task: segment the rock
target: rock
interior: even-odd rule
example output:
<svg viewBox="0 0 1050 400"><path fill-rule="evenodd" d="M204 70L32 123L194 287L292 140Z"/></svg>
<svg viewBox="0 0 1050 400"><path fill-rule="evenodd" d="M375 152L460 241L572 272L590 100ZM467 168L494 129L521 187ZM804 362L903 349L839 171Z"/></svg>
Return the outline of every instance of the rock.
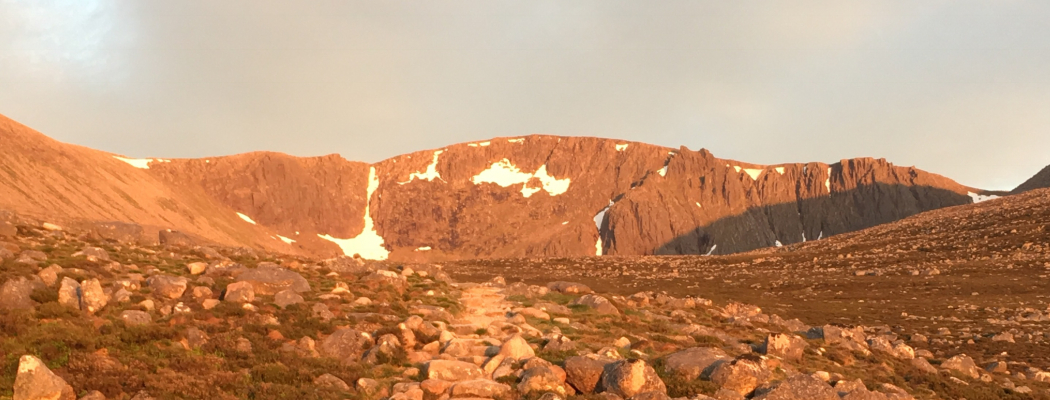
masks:
<svg viewBox="0 0 1050 400"><path fill-rule="evenodd" d="M153 289L153 293L158 296L166 297L170 299L177 299L181 297L186 290L188 285L188 280L183 277L176 277L164 275L155 275L147 279L147 284Z"/></svg>
<svg viewBox="0 0 1050 400"><path fill-rule="evenodd" d="M359 378L356 383L356 387L359 392L366 394L374 394L378 392L380 388L379 382L373 379L367 378Z"/></svg>
<svg viewBox="0 0 1050 400"><path fill-rule="evenodd" d="M63 268L55 264L53 264L43 269L37 274L41 279L46 286L50 287L55 285L58 281L58 276L63 270Z"/></svg>
<svg viewBox="0 0 1050 400"><path fill-rule="evenodd" d="M321 319L323 321L329 321L336 316L328 309L327 305L320 303L315 303L311 309L314 317Z"/></svg>
<svg viewBox="0 0 1050 400"><path fill-rule="evenodd" d="M543 359L535 358L526 363L521 377L521 381L517 386L518 392L524 395L532 393L542 393L549 392L556 393L562 396L566 396L571 394L565 383L567 376L566 372L561 368L551 364Z"/></svg>
<svg viewBox="0 0 1050 400"><path fill-rule="evenodd" d="M92 314L104 308L108 303L108 297L104 292L98 279L88 279L80 283L81 295L81 301L82 309L87 312Z"/></svg>
<svg viewBox="0 0 1050 400"><path fill-rule="evenodd" d="M252 353L252 346L251 341L245 338L241 337L236 340L234 348L238 351L244 353Z"/></svg>
<svg viewBox="0 0 1050 400"><path fill-rule="evenodd" d="M101 248L95 247L87 246L80 251L73 254L73 256L82 256L99 261L109 261L110 257L107 251Z"/></svg>
<svg viewBox="0 0 1050 400"><path fill-rule="evenodd" d="M252 285L256 294L261 295L273 295L284 290L290 290L300 293L310 291L310 286L307 280L298 273L280 267L271 263L260 263L259 267L245 271L236 277L236 282L247 282Z"/></svg>
<svg viewBox="0 0 1050 400"><path fill-rule="evenodd" d="M195 327L191 327L186 330L185 335L186 340L190 348L198 348L202 346L207 343L208 339L207 335L202 331Z"/></svg>
<svg viewBox="0 0 1050 400"><path fill-rule="evenodd" d="M454 382L451 382L439 379L427 379L420 382L420 387L425 393L433 398L437 398L447 393Z"/></svg>
<svg viewBox="0 0 1050 400"><path fill-rule="evenodd" d="M338 328L338 329L322 341L319 352L324 356L340 360L347 364L357 362L361 358L365 350L372 344L370 339L357 331L346 327Z"/></svg>
<svg viewBox="0 0 1050 400"><path fill-rule="evenodd" d="M248 282L235 282L227 285L222 301L238 303L250 303L254 301L255 297L254 287Z"/></svg>
<svg viewBox="0 0 1050 400"><path fill-rule="evenodd" d="M606 366L617 361L614 359L601 357L593 356L576 356L566 359L564 363L564 370L566 373L566 382L573 386L579 392L585 394L595 393L599 389L599 385Z"/></svg>
<svg viewBox="0 0 1050 400"><path fill-rule="evenodd" d="M475 398L494 399L505 398L510 394L511 386L484 379L475 379L457 382L452 385L450 394L452 398Z"/></svg>
<svg viewBox="0 0 1050 400"><path fill-rule="evenodd" d="M343 380L329 373L324 373L326 374L321 375L314 379L313 383L318 386L322 387L335 389L346 392L346 391L350 391L350 386Z"/></svg>
<svg viewBox="0 0 1050 400"><path fill-rule="evenodd" d="M190 263L186 265L188 272L192 275L198 275L204 273L206 269L208 264L203 262L193 262L195 263Z"/></svg>
<svg viewBox="0 0 1050 400"><path fill-rule="evenodd" d="M535 353L528 343L520 334L516 334L502 344L498 354L511 358L521 360L534 357Z"/></svg>
<svg viewBox="0 0 1050 400"><path fill-rule="evenodd" d="M425 363L422 370L423 376L428 379L436 379L454 382L458 381L478 379L484 377L484 372L480 368L473 364L461 361L445 360L432 360Z"/></svg>
<svg viewBox="0 0 1050 400"><path fill-rule="evenodd" d="M31 297L34 290L46 288L44 283L38 280L21 277L6 281L0 288L0 309L32 309L37 303Z"/></svg>
<svg viewBox="0 0 1050 400"><path fill-rule="evenodd" d="M665 359L665 368L667 373L672 374L684 380L689 381L695 380L701 377L708 377L715 368L720 364L731 360L723 350L717 348L701 347L682 350L669 355Z"/></svg>
<svg viewBox="0 0 1050 400"><path fill-rule="evenodd" d="M377 364L383 362L388 362L380 359L381 355L387 360L392 360L401 346L399 339L394 334L384 334L376 341L376 345L367 351L363 358L365 362L372 364Z"/></svg>
<svg viewBox="0 0 1050 400"><path fill-rule="evenodd" d="M304 298L299 294L293 290L287 289L282 291L278 292L274 295L274 303L279 307L283 309L290 305L295 304L299 304L304 302Z"/></svg>
<svg viewBox="0 0 1050 400"><path fill-rule="evenodd" d="M966 376L976 379L980 377L981 370L970 357L964 354L959 354L943 362L940 366L940 368L950 370L957 371Z"/></svg>
<svg viewBox="0 0 1050 400"><path fill-rule="evenodd" d="M773 335L768 335L765 343L759 351L765 354L779 357L786 360L793 361L801 361L804 350L807 344L803 338L794 335L778 334Z"/></svg>
<svg viewBox="0 0 1050 400"><path fill-rule="evenodd" d="M213 294L212 290L208 287L204 286L198 286L193 288L192 292L192 296L195 300L200 301L211 298Z"/></svg>
<svg viewBox="0 0 1050 400"><path fill-rule="evenodd" d="M761 394L754 397L754 399L769 400L795 400L799 399L812 400L839 400L838 392L825 382L808 375L800 374L789 378L772 386L770 389Z"/></svg>
<svg viewBox="0 0 1050 400"><path fill-rule="evenodd" d="M131 294L132 293L121 287L117 291L113 293L111 300L116 303L125 303L130 302Z"/></svg>
<svg viewBox="0 0 1050 400"><path fill-rule="evenodd" d="M587 286L580 283L560 281L547 283L547 288L549 291L567 294L589 294L594 292Z"/></svg>
<svg viewBox="0 0 1050 400"><path fill-rule="evenodd" d="M90 392L83 396L78 399L80 400L106 400L106 398L104 394L96 390Z"/></svg>
<svg viewBox="0 0 1050 400"><path fill-rule="evenodd" d="M653 368L643 360L622 360L607 365L602 377L601 386L604 391L617 395L627 400L637 394L654 391L666 392L666 387Z"/></svg>
<svg viewBox="0 0 1050 400"><path fill-rule="evenodd" d="M1009 373L1007 363L1002 361L997 361L991 363L987 365L986 370L991 373L996 373L1007 374Z"/></svg>
<svg viewBox="0 0 1050 400"><path fill-rule="evenodd" d="M591 308L600 314L619 315L619 311L607 298L594 294L587 294L575 300L570 304L575 305L583 305Z"/></svg>
<svg viewBox="0 0 1050 400"><path fill-rule="evenodd" d="M723 312L727 317L738 318L742 318L744 319L760 315L762 311L760 307L753 305L736 302L732 302L723 307Z"/></svg>
<svg viewBox="0 0 1050 400"><path fill-rule="evenodd" d="M206 310L210 310L222 303L219 300L215 299L206 299L201 302L202 307Z"/></svg>
<svg viewBox="0 0 1050 400"><path fill-rule="evenodd" d="M126 310L121 313L120 317L126 325L132 326L143 325L151 323L152 321L151 315L148 312L136 310Z"/></svg>
<svg viewBox="0 0 1050 400"><path fill-rule="evenodd" d="M65 276L62 280L58 293L58 303L65 306L77 309L81 309L81 288L79 283L73 279Z"/></svg>
<svg viewBox="0 0 1050 400"><path fill-rule="evenodd" d="M613 342L613 346L618 348L629 349L631 345L631 343L629 339L625 337L620 337L620 338L616 340Z"/></svg>
<svg viewBox="0 0 1050 400"><path fill-rule="evenodd" d="M929 374L937 374L938 370L928 362L926 358L921 357L917 357L911 360L911 365L920 371Z"/></svg>
<svg viewBox="0 0 1050 400"><path fill-rule="evenodd" d="M13 400L76 400L76 395L71 386L64 380L50 371L41 360L31 355L24 355L20 359L13 389Z"/></svg>
<svg viewBox="0 0 1050 400"><path fill-rule="evenodd" d="M750 395L758 385L765 383L770 378L770 372L757 362L746 359L740 358L730 362L724 362L715 367L710 376L710 380L723 388L731 390L745 396Z"/></svg>

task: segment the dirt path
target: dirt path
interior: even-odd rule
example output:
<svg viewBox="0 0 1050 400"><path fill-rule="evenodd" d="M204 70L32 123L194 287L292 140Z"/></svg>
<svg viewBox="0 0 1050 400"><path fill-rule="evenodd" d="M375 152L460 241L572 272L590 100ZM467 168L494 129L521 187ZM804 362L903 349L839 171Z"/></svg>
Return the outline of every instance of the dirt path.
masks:
<svg viewBox="0 0 1050 400"><path fill-rule="evenodd" d="M507 319L507 313L512 309L512 304L506 300L506 296L502 289L478 284L461 284L462 292L459 300L466 310L458 316L462 323L470 323L483 328L488 326L494 321Z"/></svg>

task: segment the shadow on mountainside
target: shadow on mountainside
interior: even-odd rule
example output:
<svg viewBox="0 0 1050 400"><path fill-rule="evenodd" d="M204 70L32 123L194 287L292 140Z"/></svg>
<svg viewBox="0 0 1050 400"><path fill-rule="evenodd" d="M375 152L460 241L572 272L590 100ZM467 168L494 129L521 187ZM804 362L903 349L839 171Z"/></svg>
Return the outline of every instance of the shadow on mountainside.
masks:
<svg viewBox="0 0 1050 400"><path fill-rule="evenodd" d="M848 191L833 193L829 196L799 200L800 201L751 208L741 214L722 218L678 236L655 249L652 254L667 255L732 254L780 244L787 245L855 231L899 220L923 212L946 207L971 204L973 200L969 196L936 187L877 183L872 185L864 185Z"/></svg>

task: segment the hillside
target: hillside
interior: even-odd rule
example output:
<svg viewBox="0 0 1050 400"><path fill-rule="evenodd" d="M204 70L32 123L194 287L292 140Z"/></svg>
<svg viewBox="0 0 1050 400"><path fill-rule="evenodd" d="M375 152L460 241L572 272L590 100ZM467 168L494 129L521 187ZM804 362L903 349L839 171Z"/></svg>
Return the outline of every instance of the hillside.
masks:
<svg viewBox="0 0 1050 400"><path fill-rule="evenodd" d="M1043 188L1050 188L1050 166L1045 167L1033 176L1011 191L1012 194L1022 193L1033 190Z"/></svg>

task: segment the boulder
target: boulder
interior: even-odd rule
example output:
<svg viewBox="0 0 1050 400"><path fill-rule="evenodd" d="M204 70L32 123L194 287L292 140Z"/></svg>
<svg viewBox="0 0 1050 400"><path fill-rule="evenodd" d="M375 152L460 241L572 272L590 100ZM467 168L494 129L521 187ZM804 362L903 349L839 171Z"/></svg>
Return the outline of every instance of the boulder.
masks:
<svg viewBox="0 0 1050 400"><path fill-rule="evenodd" d="M250 269L238 275L236 279L237 282L246 282L252 285L256 294L261 295L273 295L284 290L292 290L298 293L310 291L310 286L307 280L298 273L280 267L275 264L269 263L260 263L259 267L254 269Z"/></svg>
<svg viewBox="0 0 1050 400"><path fill-rule="evenodd" d="M929 374L937 374L938 370L928 362L926 358L921 357L917 357L911 360L911 365L920 371Z"/></svg>
<svg viewBox="0 0 1050 400"><path fill-rule="evenodd" d="M532 393L556 393L562 396L570 395L569 389L565 383L567 375L565 371L561 368L551 364L544 360L535 358L526 363L521 376L521 380L517 386L518 392L525 395Z"/></svg>
<svg viewBox="0 0 1050 400"><path fill-rule="evenodd" d="M498 354L511 358L518 359L520 360L530 358L535 356L535 352L529 344L520 334L516 334L502 344Z"/></svg>
<svg viewBox="0 0 1050 400"><path fill-rule="evenodd" d="M96 390L94 391L89 392L85 395L79 398L79 400L106 400L106 398L104 394Z"/></svg>
<svg viewBox="0 0 1050 400"><path fill-rule="evenodd" d="M803 338L794 335L778 334L773 335L768 335L760 351L765 354L779 357L786 360L793 361L798 361L802 359L804 350L807 344Z"/></svg>
<svg viewBox="0 0 1050 400"><path fill-rule="evenodd" d="M58 275L64 270L60 265L53 264L38 272L37 276L43 281L44 285L50 287L55 285L58 281Z"/></svg>
<svg viewBox="0 0 1050 400"><path fill-rule="evenodd" d="M65 306L77 309L81 309L81 288L79 283L73 279L68 277L63 277L58 293L58 303Z"/></svg>
<svg viewBox="0 0 1050 400"><path fill-rule="evenodd" d="M730 362L724 362L715 367L710 376L710 380L723 388L731 390L745 396L750 395L758 385L765 383L769 378L771 373L758 362L747 359L741 358Z"/></svg>
<svg viewBox="0 0 1050 400"><path fill-rule="evenodd" d="M76 400L76 395L71 386L67 384L65 380L51 372L41 360L31 355L24 355L20 359L13 389L13 400Z"/></svg>
<svg viewBox="0 0 1050 400"><path fill-rule="evenodd" d="M248 282L235 282L227 285L222 301L225 301L239 303L250 303L254 301L255 297L254 287Z"/></svg>
<svg viewBox="0 0 1050 400"><path fill-rule="evenodd" d="M110 257L107 251L101 248L95 247L87 246L80 251L73 254L75 256L82 256L86 257L90 259L92 258L96 260L103 261L109 261Z"/></svg>
<svg viewBox="0 0 1050 400"><path fill-rule="evenodd" d="M701 377L708 377L717 365L727 361L731 361L724 351L718 348L700 347L682 350L669 355L665 359L665 366L666 372L687 381L695 380Z"/></svg>
<svg viewBox="0 0 1050 400"><path fill-rule="evenodd" d="M422 370L423 376L427 379L435 379L452 382L477 379L482 378L485 374L479 367L471 363L461 361L447 360L432 360L425 363Z"/></svg>
<svg viewBox="0 0 1050 400"><path fill-rule="evenodd" d="M7 280L0 288L0 309L32 309L37 303L31 297L34 290L45 288L44 283L36 279L28 279L23 277Z"/></svg>
<svg viewBox="0 0 1050 400"><path fill-rule="evenodd" d="M547 283L547 289L552 292L567 294L589 294L594 292L589 287L581 283L561 281Z"/></svg>
<svg viewBox="0 0 1050 400"><path fill-rule="evenodd" d="M81 293L81 301L82 309L87 312L92 314L102 309L108 304L109 298L103 290L101 284L98 279L88 279L80 283Z"/></svg>
<svg viewBox="0 0 1050 400"><path fill-rule="evenodd" d="M359 361L365 350L371 347L372 343L370 339L364 335L353 329L344 327L338 329L322 341L320 349L320 353L325 356L336 359L341 360L345 363L353 363Z"/></svg>
<svg viewBox="0 0 1050 400"><path fill-rule="evenodd" d="M566 382L573 386L579 392L585 394L595 393L599 388L599 384L606 365L616 362L616 359L602 357L594 355L589 355L585 356L577 356L571 357L565 360L563 369L566 373Z"/></svg>
<svg viewBox="0 0 1050 400"><path fill-rule="evenodd" d="M319 376L312 382L317 386L334 389L346 392L346 391L350 391L350 386L343 380L329 373L324 374Z"/></svg>
<svg viewBox="0 0 1050 400"><path fill-rule="evenodd" d="M754 399L769 400L795 400L799 399L812 400L839 400L838 392L827 383L821 380L805 374L800 374L788 378L774 385L767 390L763 390L762 393L754 397Z"/></svg>
<svg viewBox="0 0 1050 400"><path fill-rule="evenodd" d="M195 263L190 263L186 265L187 271L192 275L198 275L204 273L207 267L207 263L201 262L193 262Z"/></svg>
<svg viewBox="0 0 1050 400"><path fill-rule="evenodd" d="M943 362L939 368L956 371L966 376L976 379L980 377L981 369L976 364L971 357L964 354L959 354Z"/></svg>
<svg viewBox="0 0 1050 400"><path fill-rule="evenodd" d="M188 280L183 277L177 277L165 275L155 275L147 279L147 283L153 290L153 294L171 299L177 299L181 297L186 290L188 285Z"/></svg>
<svg viewBox="0 0 1050 400"><path fill-rule="evenodd" d="M589 307L593 309L600 314L619 315L619 310L606 298L599 295L591 294L587 294L575 300L570 304L575 305L581 305Z"/></svg>
<svg viewBox="0 0 1050 400"><path fill-rule="evenodd" d="M484 379L474 379L454 383L451 387L451 398L475 398L494 399L505 398L510 394L511 386Z"/></svg>
<svg viewBox="0 0 1050 400"><path fill-rule="evenodd" d="M607 365L602 376L601 386L604 391L628 399L637 394L655 391L666 392L666 386L656 373L654 369L643 360L621 360Z"/></svg>
<svg viewBox="0 0 1050 400"><path fill-rule="evenodd" d="M120 317L126 325L132 326L148 324L152 322L151 316L148 312L136 310L126 310L121 313Z"/></svg>
<svg viewBox="0 0 1050 400"><path fill-rule="evenodd" d="M293 290L287 289L282 291L278 292L274 295L274 303L279 307L283 309L293 304L299 304L304 302L304 298L299 294Z"/></svg>
<svg viewBox="0 0 1050 400"><path fill-rule="evenodd" d="M178 231L176 231L169 229L164 230L160 230L158 234L158 240L161 245L164 246L191 247L195 245L195 240L190 237L190 236Z"/></svg>

